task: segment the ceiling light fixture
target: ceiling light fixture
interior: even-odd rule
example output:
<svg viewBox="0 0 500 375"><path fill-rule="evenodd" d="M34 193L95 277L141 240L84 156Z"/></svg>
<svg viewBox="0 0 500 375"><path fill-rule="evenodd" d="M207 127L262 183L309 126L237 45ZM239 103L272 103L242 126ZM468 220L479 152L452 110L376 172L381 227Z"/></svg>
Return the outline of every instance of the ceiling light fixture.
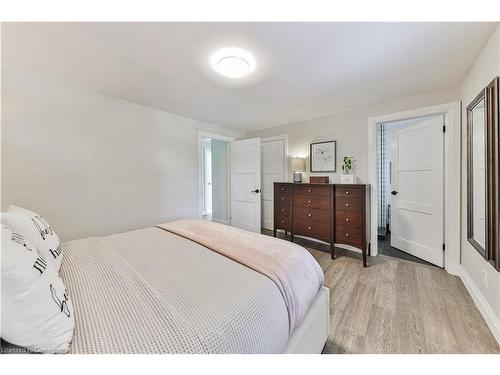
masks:
<svg viewBox="0 0 500 375"><path fill-rule="evenodd" d="M223 48L218 50L212 55L211 62L212 66L217 73L229 78L241 78L251 73L255 67L255 60L252 54L240 48Z"/></svg>

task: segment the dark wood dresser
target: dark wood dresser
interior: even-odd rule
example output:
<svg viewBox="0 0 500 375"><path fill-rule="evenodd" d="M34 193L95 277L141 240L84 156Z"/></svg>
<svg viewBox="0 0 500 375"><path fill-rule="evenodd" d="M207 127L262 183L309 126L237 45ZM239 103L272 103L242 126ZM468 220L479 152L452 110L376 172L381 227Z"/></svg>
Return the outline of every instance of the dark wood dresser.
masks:
<svg viewBox="0 0 500 375"><path fill-rule="evenodd" d="M349 185L345 184L322 184L274 182L274 237L277 230L283 230L290 233L292 242L295 234L321 240L330 244L332 260L335 255L334 243L354 246L362 250L363 257L363 264L366 268L366 257L369 250L370 227L369 220L369 190L368 185L358 184Z"/></svg>

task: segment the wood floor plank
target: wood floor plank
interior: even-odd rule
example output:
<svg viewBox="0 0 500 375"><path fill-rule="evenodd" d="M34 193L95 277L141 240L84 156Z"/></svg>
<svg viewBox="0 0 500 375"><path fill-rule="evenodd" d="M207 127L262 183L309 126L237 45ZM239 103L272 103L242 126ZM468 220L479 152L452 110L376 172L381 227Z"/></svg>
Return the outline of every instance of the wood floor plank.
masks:
<svg viewBox="0 0 500 375"><path fill-rule="evenodd" d="M325 275L324 283L330 290L330 333L323 353L500 353L500 348L470 296L460 279L437 267L384 256L369 257L369 267L363 269L360 254L341 249L336 250L336 259L332 260L328 251L329 246L302 239L296 240L309 251L319 263Z"/></svg>

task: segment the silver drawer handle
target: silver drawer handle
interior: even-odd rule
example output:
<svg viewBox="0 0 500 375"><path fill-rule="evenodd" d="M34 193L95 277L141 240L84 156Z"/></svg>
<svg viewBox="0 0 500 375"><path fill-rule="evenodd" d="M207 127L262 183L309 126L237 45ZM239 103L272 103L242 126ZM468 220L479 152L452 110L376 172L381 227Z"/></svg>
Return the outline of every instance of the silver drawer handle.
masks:
<svg viewBox="0 0 500 375"><path fill-rule="evenodd" d="M308 204L311 204L311 200L308 200Z"/></svg>
<svg viewBox="0 0 500 375"><path fill-rule="evenodd" d="M345 207L349 207L349 204L347 203L346 202Z"/></svg>
<svg viewBox="0 0 500 375"><path fill-rule="evenodd" d="M285 209L282 209L281 212L285 212Z"/></svg>
<svg viewBox="0 0 500 375"><path fill-rule="evenodd" d="M284 200L286 198L282 197L281 200Z"/></svg>
<svg viewBox="0 0 500 375"><path fill-rule="evenodd" d="M281 190L283 193L285 189L283 188L281 188Z"/></svg>
<svg viewBox="0 0 500 375"><path fill-rule="evenodd" d="M348 195L349 193L349 191L346 191L345 194Z"/></svg>
<svg viewBox="0 0 500 375"><path fill-rule="evenodd" d="M346 233L345 236L348 237L349 237L349 233Z"/></svg>
<svg viewBox="0 0 500 375"><path fill-rule="evenodd" d="M307 192L310 193L311 193L311 189L307 189Z"/></svg>
<svg viewBox="0 0 500 375"><path fill-rule="evenodd" d="M313 228L309 227L308 226L308 230L311 230Z"/></svg>
<svg viewBox="0 0 500 375"><path fill-rule="evenodd" d="M311 215L309 212L308 217L312 217L312 213Z"/></svg>
<svg viewBox="0 0 500 375"><path fill-rule="evenodd" d="M344 221L349 222L349 218L348 218Z"/></svg>
<svg viewBox="0 0 500 375"><path fill-rule="evenodd" d="M286 222L284 221L280 222L283 224Z"/></svg>

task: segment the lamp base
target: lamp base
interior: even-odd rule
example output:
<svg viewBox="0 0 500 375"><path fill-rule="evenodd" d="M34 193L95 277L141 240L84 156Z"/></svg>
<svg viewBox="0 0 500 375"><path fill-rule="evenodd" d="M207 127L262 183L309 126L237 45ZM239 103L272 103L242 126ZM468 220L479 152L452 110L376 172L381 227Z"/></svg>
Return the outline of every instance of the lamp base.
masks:
<svg viewBox="0 0 500 375"><path fill-rule="evenodd" d="M296 183L301 183L302 181L302 172L293 172L293 182Z"/></svg>

